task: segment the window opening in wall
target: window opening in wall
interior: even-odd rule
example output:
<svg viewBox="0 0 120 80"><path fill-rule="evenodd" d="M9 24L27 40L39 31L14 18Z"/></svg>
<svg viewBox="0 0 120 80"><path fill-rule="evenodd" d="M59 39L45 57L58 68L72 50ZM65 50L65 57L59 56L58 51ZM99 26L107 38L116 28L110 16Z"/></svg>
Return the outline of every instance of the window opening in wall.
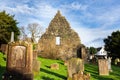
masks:
<svg viewBox="0 0 120 80"><path fill-rule="evenodd" d="M56 37L56 45L60 45L60 37Z"/></svg>

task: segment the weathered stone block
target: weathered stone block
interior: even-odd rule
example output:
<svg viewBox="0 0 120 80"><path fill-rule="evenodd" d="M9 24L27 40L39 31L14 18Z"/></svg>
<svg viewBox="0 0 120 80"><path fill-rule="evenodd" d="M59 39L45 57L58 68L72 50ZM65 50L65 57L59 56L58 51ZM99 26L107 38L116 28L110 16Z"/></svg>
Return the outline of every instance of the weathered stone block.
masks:
<svg viewBox="0 0 120 80"><path fill-rule="evenodd" d="M64 61L64 65L67 66L68 65L68 61Z"/></svg>
<svg viewBox="0 0 120 80"><path fill-rule="evenodd" d="M99 75L109 75L108 62L108 60L104 59L99 59L98 61L99 71Z"/></svg>
<svg viewBox="0 0 120 80"><path fill-rule="evenodd" d="M34 50L33 53L33 60L37 59L38 55L38 51Z"/></svg>
<svg viewBox="0 0 120 80"><path fill-rule="evenodd" d="M12 42L8 44L8 48L7 59L7 67L6 65L7 69L7 72L10 74L14 73L17 74L18 73L22 75L23 78L23 76L26 77L26 80L27 80L27 76L26 75L26 74L31 75L32 75L32 68L33 56L32 51L33 53L32 48L32 44L30 43L19 41L21 42ZM15 76L19 76L21 75L17 75ZM29 80L31 80L30 78Z"/></svg>
<svg viewBox="0 0 120 80"><path fill-rule="evenodd" d="M54 63L52 64L51 64L50 68L55 70L59 70L59 64L58 63Z"/></svg>
<svg viewBox="0 0 120 80"><path fill-rule="evenodd" d="M72 80L90 80L90 74L88 73L86 74L82 72L77 72L79 73L73 74Z"/></svg>
<svg viewBox="0 0 120 80"><path fill-rule="evenodd" d="M69 76L67 80L90 80L90 73L85 73L81 71L72 75L72 78L70 77Z"/></svg>
<svg viewBox="0 0 120 80"><path fill-rule="evenodd" d="M33 60L33 71L38 72L40 71L40 66L41 62L36 60Z"/></svg>
<svg viewBox="0 0 120 80"><path fill-rule="evenodd" d="M68 61L67 69L68 73L68 77L72 78L72 75L79 72L80 71L84 71L84 64L82 59L78 58L73 58L69 60Z"/></svg>
<svg viewBox="0 0 120 80"><path fill-rule="evenodd" d="M0 50L7 55L8 48L8 44L3 44L2 43L1 48Z"/></svg>

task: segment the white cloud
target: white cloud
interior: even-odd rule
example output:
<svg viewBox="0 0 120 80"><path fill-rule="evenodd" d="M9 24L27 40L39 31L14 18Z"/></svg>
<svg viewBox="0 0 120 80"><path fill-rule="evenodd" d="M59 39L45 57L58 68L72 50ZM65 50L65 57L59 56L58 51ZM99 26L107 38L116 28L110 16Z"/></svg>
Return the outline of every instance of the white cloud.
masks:
<svg viewBox="0 0 120 80"><path fill-rule="evenodd" d="M36 12L38 16L40 15L42 17L46 18L50 18L56 13L58 9L51 6L52 5L46 4L41 4L37 5L37 11Z"/></svg>
<svg viewBox="0 0 120 80"><path fill-rule="evenodd" d="M29 16L32 12L33 10L34 12L34 8L30 8L26 5L20 5L22 6L18 5L15 7L4 6L0 6L2 7L2 10L6 10L8 12L16 14L29 14Z"/></svg>
<svg viewBox="0 0 120 80"><path fill-rule="evenodd" d="M77 10L86 10L88 6L89 5L84 5L77 2L73 2L71 5L71 8ZM70 5L69 4L69 6L70 6Z"/></svg>
<svg viewBox="0 0 120 80"><path fill-rule="evenodd" d="M1 10L0 8L1 12L2 10L6 10L8 12L14 14L12 13L17 14L22 14L34 16L41 18L39 17L46 18L50 18L55 14L58 9L57 9L46 3L42 4L44 3L39 3L34 6L28 6L28 4L25 4L14 2L15 6L7 6L6 4L8 3L3 3L4 5L1 5Z"/></svg>
<svg viewBox="0 0 120 80"><path fill-rule="evenodd" d="M89 47L91 46L95 47L99 47L104 45L103 40L105 38L113 32L113 30L105 30L101 28L94 28L96 29L87 28L84 26L82 25L76 28L73 29L78 33L81 40L81 43L84 44ZM82 26L82 27L81 28L81 26ZM115 28L115 30L116 30L116 29Z"/></svg>
<svg viewBox="0 0 120 80"><path fill-rule="evenodd" d="M61 5L61 8L68 10L86 10L88 6L89 5L85 5L78 2L73 2L70 4L65 4Z"/></svg>

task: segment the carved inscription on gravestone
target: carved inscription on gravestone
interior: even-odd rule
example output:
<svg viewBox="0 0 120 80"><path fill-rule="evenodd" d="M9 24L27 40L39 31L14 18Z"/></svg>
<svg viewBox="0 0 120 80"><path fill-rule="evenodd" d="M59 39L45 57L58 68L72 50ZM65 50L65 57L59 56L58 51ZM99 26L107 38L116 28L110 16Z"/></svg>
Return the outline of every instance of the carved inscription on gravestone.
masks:
<svg viewBox="0 0 120 80"><path fill-rule="evenodd" d="M22 68L20 67L25 67L25 59L26 47L22 46L15 46L12 48L12 52L13 51L11 55L12 59L11 62L13 63L11 63L13 67Z"/></svg>

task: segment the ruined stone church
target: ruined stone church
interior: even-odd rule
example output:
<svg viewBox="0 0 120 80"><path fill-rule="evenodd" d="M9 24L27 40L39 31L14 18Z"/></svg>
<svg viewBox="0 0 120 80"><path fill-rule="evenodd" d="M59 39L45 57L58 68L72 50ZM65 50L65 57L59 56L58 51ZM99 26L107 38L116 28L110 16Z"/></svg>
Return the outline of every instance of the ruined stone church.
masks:
<svg viewBox="0 0 120 80"><path fill-rule="evenodd" d="M59 10L52 20L49 25L47 29L46 30L46 31L41 37L39 40L38 45L39 55L43 57L55 59L59 59L66 60L72 57L80 57L82 58L86 56L84 56L85 52L85 48L82 47L84 47L81 43L80 39L77 33L72 29L71 29L70 25L64 16L62 16L60 12Z"/></svg>

